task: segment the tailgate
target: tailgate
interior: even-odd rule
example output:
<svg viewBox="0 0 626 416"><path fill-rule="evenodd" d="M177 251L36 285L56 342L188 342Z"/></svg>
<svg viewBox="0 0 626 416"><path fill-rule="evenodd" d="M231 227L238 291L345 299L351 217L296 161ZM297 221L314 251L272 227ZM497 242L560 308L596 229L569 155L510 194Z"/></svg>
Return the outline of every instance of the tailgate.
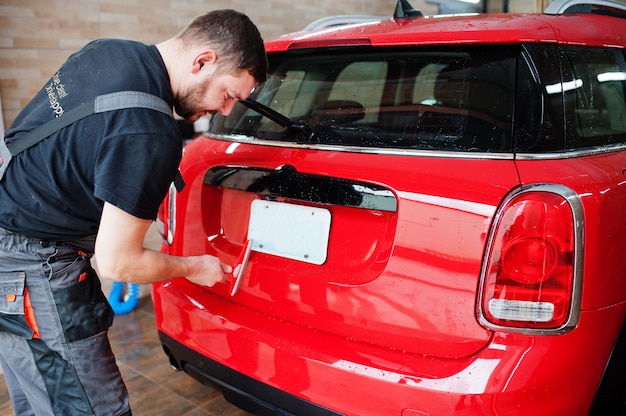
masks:
<svg viewBox="0 0 626 416"><path fill-rule="evenodd" d="M487 230L497 205L508 190L517 185L513 162L509 160L488 160L341 152L226 141L203 137L187 146L180 169L188 187L178 196L177 236L171 249L174 254L190 255L205 252L216 255L229 264L235 265L249 239L252 248L236 294L230 297L232 277L208 290L272 317L355 340L415 353L446 357L466 357L482 348L491 334L478 324L475 315L476 292Z"/></svg>

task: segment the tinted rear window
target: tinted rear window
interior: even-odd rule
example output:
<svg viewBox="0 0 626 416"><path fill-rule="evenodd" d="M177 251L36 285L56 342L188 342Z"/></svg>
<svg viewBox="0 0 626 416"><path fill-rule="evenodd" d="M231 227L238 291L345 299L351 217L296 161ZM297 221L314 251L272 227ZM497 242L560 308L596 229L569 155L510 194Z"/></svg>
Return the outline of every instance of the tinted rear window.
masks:
<svg viewBox="0 0 626 416"><path fill-rule="evenodd" d="M487 47L420 49L345 49L270 55L270 74L267 83L251 97L292 119L311 125L314 134L306 138L238 104L230 117L215 116L211 129L213 133L238 134L266 140L285 141L310 141L322 144L387 148L494 152L511 151L511 133L515 92L516 48L512 46L491 46Z"/></svg>

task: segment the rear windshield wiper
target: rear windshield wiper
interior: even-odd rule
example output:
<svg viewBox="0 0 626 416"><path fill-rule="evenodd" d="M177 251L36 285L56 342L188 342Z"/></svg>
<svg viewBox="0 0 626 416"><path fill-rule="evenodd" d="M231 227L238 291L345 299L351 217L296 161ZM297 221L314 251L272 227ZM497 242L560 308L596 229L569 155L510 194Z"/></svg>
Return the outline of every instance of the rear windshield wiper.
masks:
<svg viewBox="0 0 626 416"><path fill-rule="evenodd" d="M311 142L315 134L314 130L310 126L305 123L295 121L259 102L250 98L238 101L250 109L268 118L281 126L295 131L305 137L306 142Z"/></svg>

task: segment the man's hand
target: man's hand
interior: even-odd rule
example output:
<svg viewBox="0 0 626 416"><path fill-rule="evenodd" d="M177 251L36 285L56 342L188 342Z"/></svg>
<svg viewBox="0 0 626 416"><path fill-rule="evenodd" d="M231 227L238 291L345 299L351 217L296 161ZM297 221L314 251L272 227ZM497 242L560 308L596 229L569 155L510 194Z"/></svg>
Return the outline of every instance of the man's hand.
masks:
<svg viewBox="0 0 626 416"><path fill-rule="evenodd" d="M182 257L169 255L152 250L143 247L143 241L152 221L137 218L110 204L105 202L96 241L96 259L101 277L116 281L136 283L150 283L178 277L187 277L190 281L203 286L212 286L224 279L224 274L232 271L231 266L222 263L218 258L208 255Z"/></svg>
<svg viewBox="0 0 626 416"><path fill-rule="evenodd" d="M190 257L185 258L190 261L197 260L199 264L191 269L197 269L197 273L191 273L185 276L190 281L199 285L211 287L216 283L222 281L224 277L224 273L232 273L232 267L223 263L216 257L208 255L202 255L204 256Z"/></svg>

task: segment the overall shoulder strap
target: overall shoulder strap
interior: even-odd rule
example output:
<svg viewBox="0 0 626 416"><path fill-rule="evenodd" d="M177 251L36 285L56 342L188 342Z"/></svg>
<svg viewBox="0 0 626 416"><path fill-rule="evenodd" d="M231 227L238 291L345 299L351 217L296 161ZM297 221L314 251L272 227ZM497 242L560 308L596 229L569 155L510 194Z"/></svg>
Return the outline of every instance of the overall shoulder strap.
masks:
<svg viewBox="0 0 626 416"><path fill-rule="evenodd" d="M168 115L173 118L172 108L161 98L148 93L137 91L122 91L98 96L93 101L84 103L66 112L61 116L54 119L38 127L22 136L18 140L6 145L12 156L16 155L41 141L61 129L70 125L75 122L92 114L128 108L146 108L161 112Z"/></svg>

